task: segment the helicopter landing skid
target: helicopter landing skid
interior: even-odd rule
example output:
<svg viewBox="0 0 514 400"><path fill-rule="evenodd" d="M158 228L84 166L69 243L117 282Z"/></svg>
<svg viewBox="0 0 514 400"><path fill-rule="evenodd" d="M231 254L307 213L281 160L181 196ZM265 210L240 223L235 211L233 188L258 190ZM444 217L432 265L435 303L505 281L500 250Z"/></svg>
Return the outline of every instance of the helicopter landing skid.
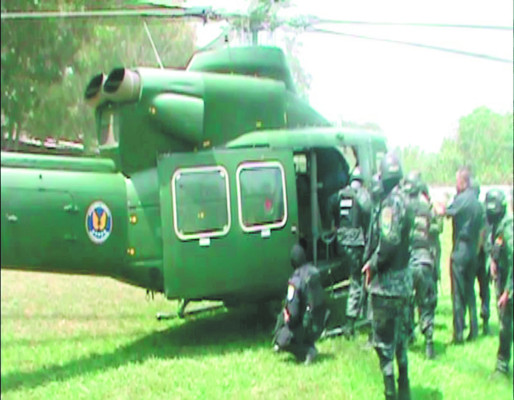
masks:
<svg viewBox="0 0 514 400"><path fill-rule="evenodd" d="M179 304L178 311L175 313L158 313L156 317L158 321L163 320L167 320L177 318L177 317L182 319L186 317L204 312L211 311L224 307L224 304L218 304L201 307L193 309L185 313L185 308L190 300L181 300Z"/></svg>

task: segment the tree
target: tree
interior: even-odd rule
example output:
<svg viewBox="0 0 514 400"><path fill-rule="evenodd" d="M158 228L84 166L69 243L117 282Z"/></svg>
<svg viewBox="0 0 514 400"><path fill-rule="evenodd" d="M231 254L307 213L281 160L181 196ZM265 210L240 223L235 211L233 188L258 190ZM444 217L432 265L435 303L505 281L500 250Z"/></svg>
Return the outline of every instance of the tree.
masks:
<svg viewBox="0 0 514 400"><path fill-rule="evenodd" d="M402 156L406 170L415 169L421 170L425 179L428 183L447 184L455 184L455 173L460 165L467 165L471 167L476 178L483 184L513 184L513 113L499 114L494 112L486 107L481 107L460 119L458 131L455 138L447 138L443 141L439 154L427 154L418 148L404 148Z"/></svg>
<svg viewBox="0 0 514 400"><path fill-rule="evenodd" d="M85 106L83 99L84 90L91 77L100 71L109 72L114 66L156 66L157 62L142 19L138 18L110 19L105 18L85 19L67 19L19 20L2 22L1 82L2 86L2 133L7 132L7 138L2 134L2 148L15 147L22 130L33 137L42 138L49 136L74 140L84 140L86 147L91 147L94 141L94 123L93 112ZM195 37L192 27L180 22L164 20L148 20L147 25L165 66L183 66L191 55ZM23 0L18 3L18 10L79 10L89 3L85 1L48 0L43 5L33 1ZM124 2L115 0L102 2L102 7L119 6ZM2 11L7 11L6 1L1 2Z"/></svg>

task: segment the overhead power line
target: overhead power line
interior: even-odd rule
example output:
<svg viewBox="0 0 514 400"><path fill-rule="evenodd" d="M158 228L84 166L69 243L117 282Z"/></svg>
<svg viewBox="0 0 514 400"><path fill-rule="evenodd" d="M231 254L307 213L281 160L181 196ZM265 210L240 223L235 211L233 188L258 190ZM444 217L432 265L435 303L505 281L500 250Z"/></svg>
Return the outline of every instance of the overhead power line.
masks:
<svg viewBox="0 0 514 400"><path fill-rule="evenodd" d="M312 28L307 31L310 32L314 32L350 37L369 40L398 44L434 50L447 52L455 54L463 55L477 58L481 58L493 61L513 64L513 60L511 59L502 58L484 54L464 51L456 49L453 49L435 46L419 43L387 39L368 36L363 35L351 34L342 32L323 29L317 28Z"/></svg>

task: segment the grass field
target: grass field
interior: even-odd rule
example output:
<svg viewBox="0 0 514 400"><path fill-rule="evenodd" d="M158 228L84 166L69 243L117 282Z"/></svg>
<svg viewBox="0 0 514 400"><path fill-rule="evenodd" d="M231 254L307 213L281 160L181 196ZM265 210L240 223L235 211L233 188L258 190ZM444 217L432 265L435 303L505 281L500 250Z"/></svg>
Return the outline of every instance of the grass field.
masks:
<svg viewBox="0 0 514 400"><path fill-rule="evenodd" d="M107 278L86 277L1 270L1 399L314 399L383 399L383 386L376 353L365 348L367 334L362 331L353 343L340 337L319 342L320 357L312 366L297 364L286 354L273 354L270 344L272 326L247 309L228 311L224 309L181 320L157 321L155 316L158 311L175 311L176 304L158 296L153 300L145 300L145 291ZM475 342L459 346L450 345L452 332L450 292L447 265L450 228L447 224L444 234L442 291L437 309L435 341L438 358L433 361L425 361L423 341L420 335L409 351L410 374L413 399L512 399L512 377L493 377L498 341L497 314L492 300L492 336L480 338Z"/></svg>

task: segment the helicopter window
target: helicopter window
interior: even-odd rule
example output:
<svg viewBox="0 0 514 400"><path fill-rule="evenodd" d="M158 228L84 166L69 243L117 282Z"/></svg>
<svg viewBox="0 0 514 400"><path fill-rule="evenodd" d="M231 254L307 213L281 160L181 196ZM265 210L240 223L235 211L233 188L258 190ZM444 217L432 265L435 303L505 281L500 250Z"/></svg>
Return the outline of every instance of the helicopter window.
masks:
<svg viewBox="0 0 514 400"><path fill-rule="evenodd" d="M172 190L175 232L180 239L186 240L225 235L228 231L230 226L229 191L227 171L222 167L200 167L181 169L177 170L172 177Z"/></svg>
<svg viewBox="0 0 514 400"><path fill-rule="evenodd" d="M108 109L103 111L101 115L100 128L100 136L99 145L101 146L110 147L117 146L118 142L118 119L116 115L113 110Z"/></svg>
<svg viewBox="0 0 514 400"><path fill-rule="evenodd" d="M285 225L287 217L286 204L285 179L284 171L282 165L277 162L256 162L254 163L245 163L239 166L237 172L238 199L239 205L239 219L243 230L247 232L261 231L264 229L279 228Z"/></svg>

